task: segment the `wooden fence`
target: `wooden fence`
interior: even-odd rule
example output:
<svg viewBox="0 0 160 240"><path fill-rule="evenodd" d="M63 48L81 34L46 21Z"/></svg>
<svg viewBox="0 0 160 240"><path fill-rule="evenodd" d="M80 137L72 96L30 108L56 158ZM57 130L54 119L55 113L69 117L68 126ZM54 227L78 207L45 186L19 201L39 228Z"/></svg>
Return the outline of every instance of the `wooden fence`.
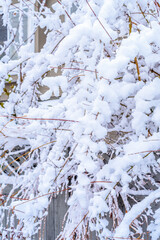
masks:
<svg viewBox="0 0 160 240"><path fill-rule="evenodd" d="M43 221L42 225L41 232L35 236L34 235L33 240L55 240L61 231L62 229L63 221L65 214L67 211L67 205L65 201L65 195L64 193L59 195L55 198L53 198L51 203L49 207L48 215L45 223ZM90 233L90 238L87 240L97 240L95 233Z"/></svg>

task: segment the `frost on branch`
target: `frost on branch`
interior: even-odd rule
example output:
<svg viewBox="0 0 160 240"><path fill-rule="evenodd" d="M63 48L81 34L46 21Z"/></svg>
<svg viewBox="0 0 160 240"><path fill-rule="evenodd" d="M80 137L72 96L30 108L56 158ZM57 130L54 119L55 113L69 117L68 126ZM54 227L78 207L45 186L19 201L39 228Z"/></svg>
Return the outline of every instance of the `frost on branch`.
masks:
<svg viewBox="0 0 160 240"><path fill-rule="evenodd" d="M8 13L12 5L12 1L2 1L3 21L13 33L13 37L7 40L2 47L3 57L0 63L0 92L8 94L8 100L0 110L0 164L1 168L0 179L2 195L0 229L3 239L10 235L14 239L25 237L29 239L40 229L42 221L46 218L48 206L53 196L65 191L69 191L68 208L64 228L57 239L88 239L91 231L95 231L99 239L147 238L148 235L155 240L160 238L159 205L160 195L159 180L159 165L160 135L159 131L160 121L160 28L160 4L155 0L140 0L136 1L118 0L99 1L95 0L62 0L55 3L50 10L42 1L37 12L32 8L24 13L32 19L33 26L31 35L27 42L22 43L22 35L23 18L19 19L21 25L18 29L21 40L18 45L14 38L14 30L11 25ZM30 49L35 31L38 27L45 28L46 42L39 53L33 53ZM16 86L9 93L5 88L6 82L15 70L18 77ZM17 57L13 62L9 52L10 43L15 45ZM39 86L48 86L48 91L40 96ZM22 12L27 1L20 1L19 6ZM4 190L9 187L9 194L4 196ZM8 223L4 225L6 214ZM15 225L15 216L17 220Z"/></svg>

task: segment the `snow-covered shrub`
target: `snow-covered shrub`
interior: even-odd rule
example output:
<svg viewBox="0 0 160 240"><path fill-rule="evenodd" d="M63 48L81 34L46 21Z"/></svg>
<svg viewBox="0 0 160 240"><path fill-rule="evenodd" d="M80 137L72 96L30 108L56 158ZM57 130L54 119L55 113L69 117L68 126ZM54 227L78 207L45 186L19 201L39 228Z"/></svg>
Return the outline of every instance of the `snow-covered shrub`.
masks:
<svg viewBox="0 0 160 240"><path fill-rule="evenodd" d="M10 40L6 41L0 52L6 52L0 63L0 90L2 94L5 90L5 82L15 69L18 76L17 84L9 94L9 99L0 110L0 141L1 157L0 161L1 171L0 179L2 195L7 183L11 189L7 198L1 204L1 224L0 229L3 240L9 232L15 240L24 237L28 239L40 228L41 221L46 217L48 205L52 196L63 191L70 191L68 202L69 207L64 228L58 239L88 239L89 232L95 230L99 239L145 238L149 236L155 240L160 238L160 228L158 204L160 199L160 191L158 177L160 161L157 154L160 149L160 62L160 5L158 0L135 0L131 1L123 0L62 0L56 2L50 9L45 6L45 1L41 1L39 11L31 10L25 13L32 19L33 27L33 32L27 43L23 44L22 32L23 22L20 18L19 35L21 39L17 48L18 59L13 61L9 56ZM34 34L38 27L45 28L46 43L39 53L33 53L30 49ZM12 30L8 13L13 1L1 1L4 23ZM43 85L50 89L39 98L39 89ZM23 1L19 0L19 7L23 13L23 4L29 4L27 0ZM4 224L5 213L8 209L8 229ZM62 73L51 77L47 74L53 71ZM49 100L53 95L59 98L55 100ZM18 219L18 224L14 223L15 215ZM35 4L35 0L30 0L31 4ZM66 16L64 22L62 16Z"/></svg>

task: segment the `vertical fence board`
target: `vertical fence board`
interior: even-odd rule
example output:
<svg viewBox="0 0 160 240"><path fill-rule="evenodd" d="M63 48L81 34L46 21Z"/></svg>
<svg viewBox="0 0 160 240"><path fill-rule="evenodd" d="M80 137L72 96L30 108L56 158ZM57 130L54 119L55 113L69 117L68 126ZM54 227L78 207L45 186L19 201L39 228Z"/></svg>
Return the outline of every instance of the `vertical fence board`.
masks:
<svg viewBox="0 0 160 240"><path fill-rule="evenodd" d="M56 238L59 234L61 232L64 216L67 210L67 205L65 201L65 193L61 194L55 198L53 198L51 203L49 207L48 214L46 221L45 232L45 236L43 240L55 240Z"/></svg>

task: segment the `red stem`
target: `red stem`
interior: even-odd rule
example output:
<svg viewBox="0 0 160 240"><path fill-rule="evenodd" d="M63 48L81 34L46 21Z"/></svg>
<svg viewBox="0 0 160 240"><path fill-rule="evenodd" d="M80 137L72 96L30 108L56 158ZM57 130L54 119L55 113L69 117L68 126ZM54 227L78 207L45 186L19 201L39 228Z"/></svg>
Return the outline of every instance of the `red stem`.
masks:
<svg viewBox="0 0 160 240"><path fill-rule="evenodd" d="M76 25L73 21L71 17L68 12L64 9L65 12L68 17L74 26L76 26ZM60 1L58 0L57 1L63 8L64 8L64 7Z"/></svg>
<svg viewBox="0 0 160 240"><path fill-rule="evenodd" d="M4 116L0 116L2 118L7 118L16 119L31 120L48 120L57 121L72 122L80 122L78 121L65 119L61 119L49 118L36 118L22 117L18 117L12 116L2 115Z"/></svg>
<svg viewBox="0 0 160 240"><path fill-rule="evenodd" d="M95 71L86 69L74 68L69 68L61 67L63 68L57 67L52 67L52 66L49 68L54 69L55 68L67 70L77 70L82 71L91 72L96 73L94 72L98 73L98 72L94 70Z"/></svg>

